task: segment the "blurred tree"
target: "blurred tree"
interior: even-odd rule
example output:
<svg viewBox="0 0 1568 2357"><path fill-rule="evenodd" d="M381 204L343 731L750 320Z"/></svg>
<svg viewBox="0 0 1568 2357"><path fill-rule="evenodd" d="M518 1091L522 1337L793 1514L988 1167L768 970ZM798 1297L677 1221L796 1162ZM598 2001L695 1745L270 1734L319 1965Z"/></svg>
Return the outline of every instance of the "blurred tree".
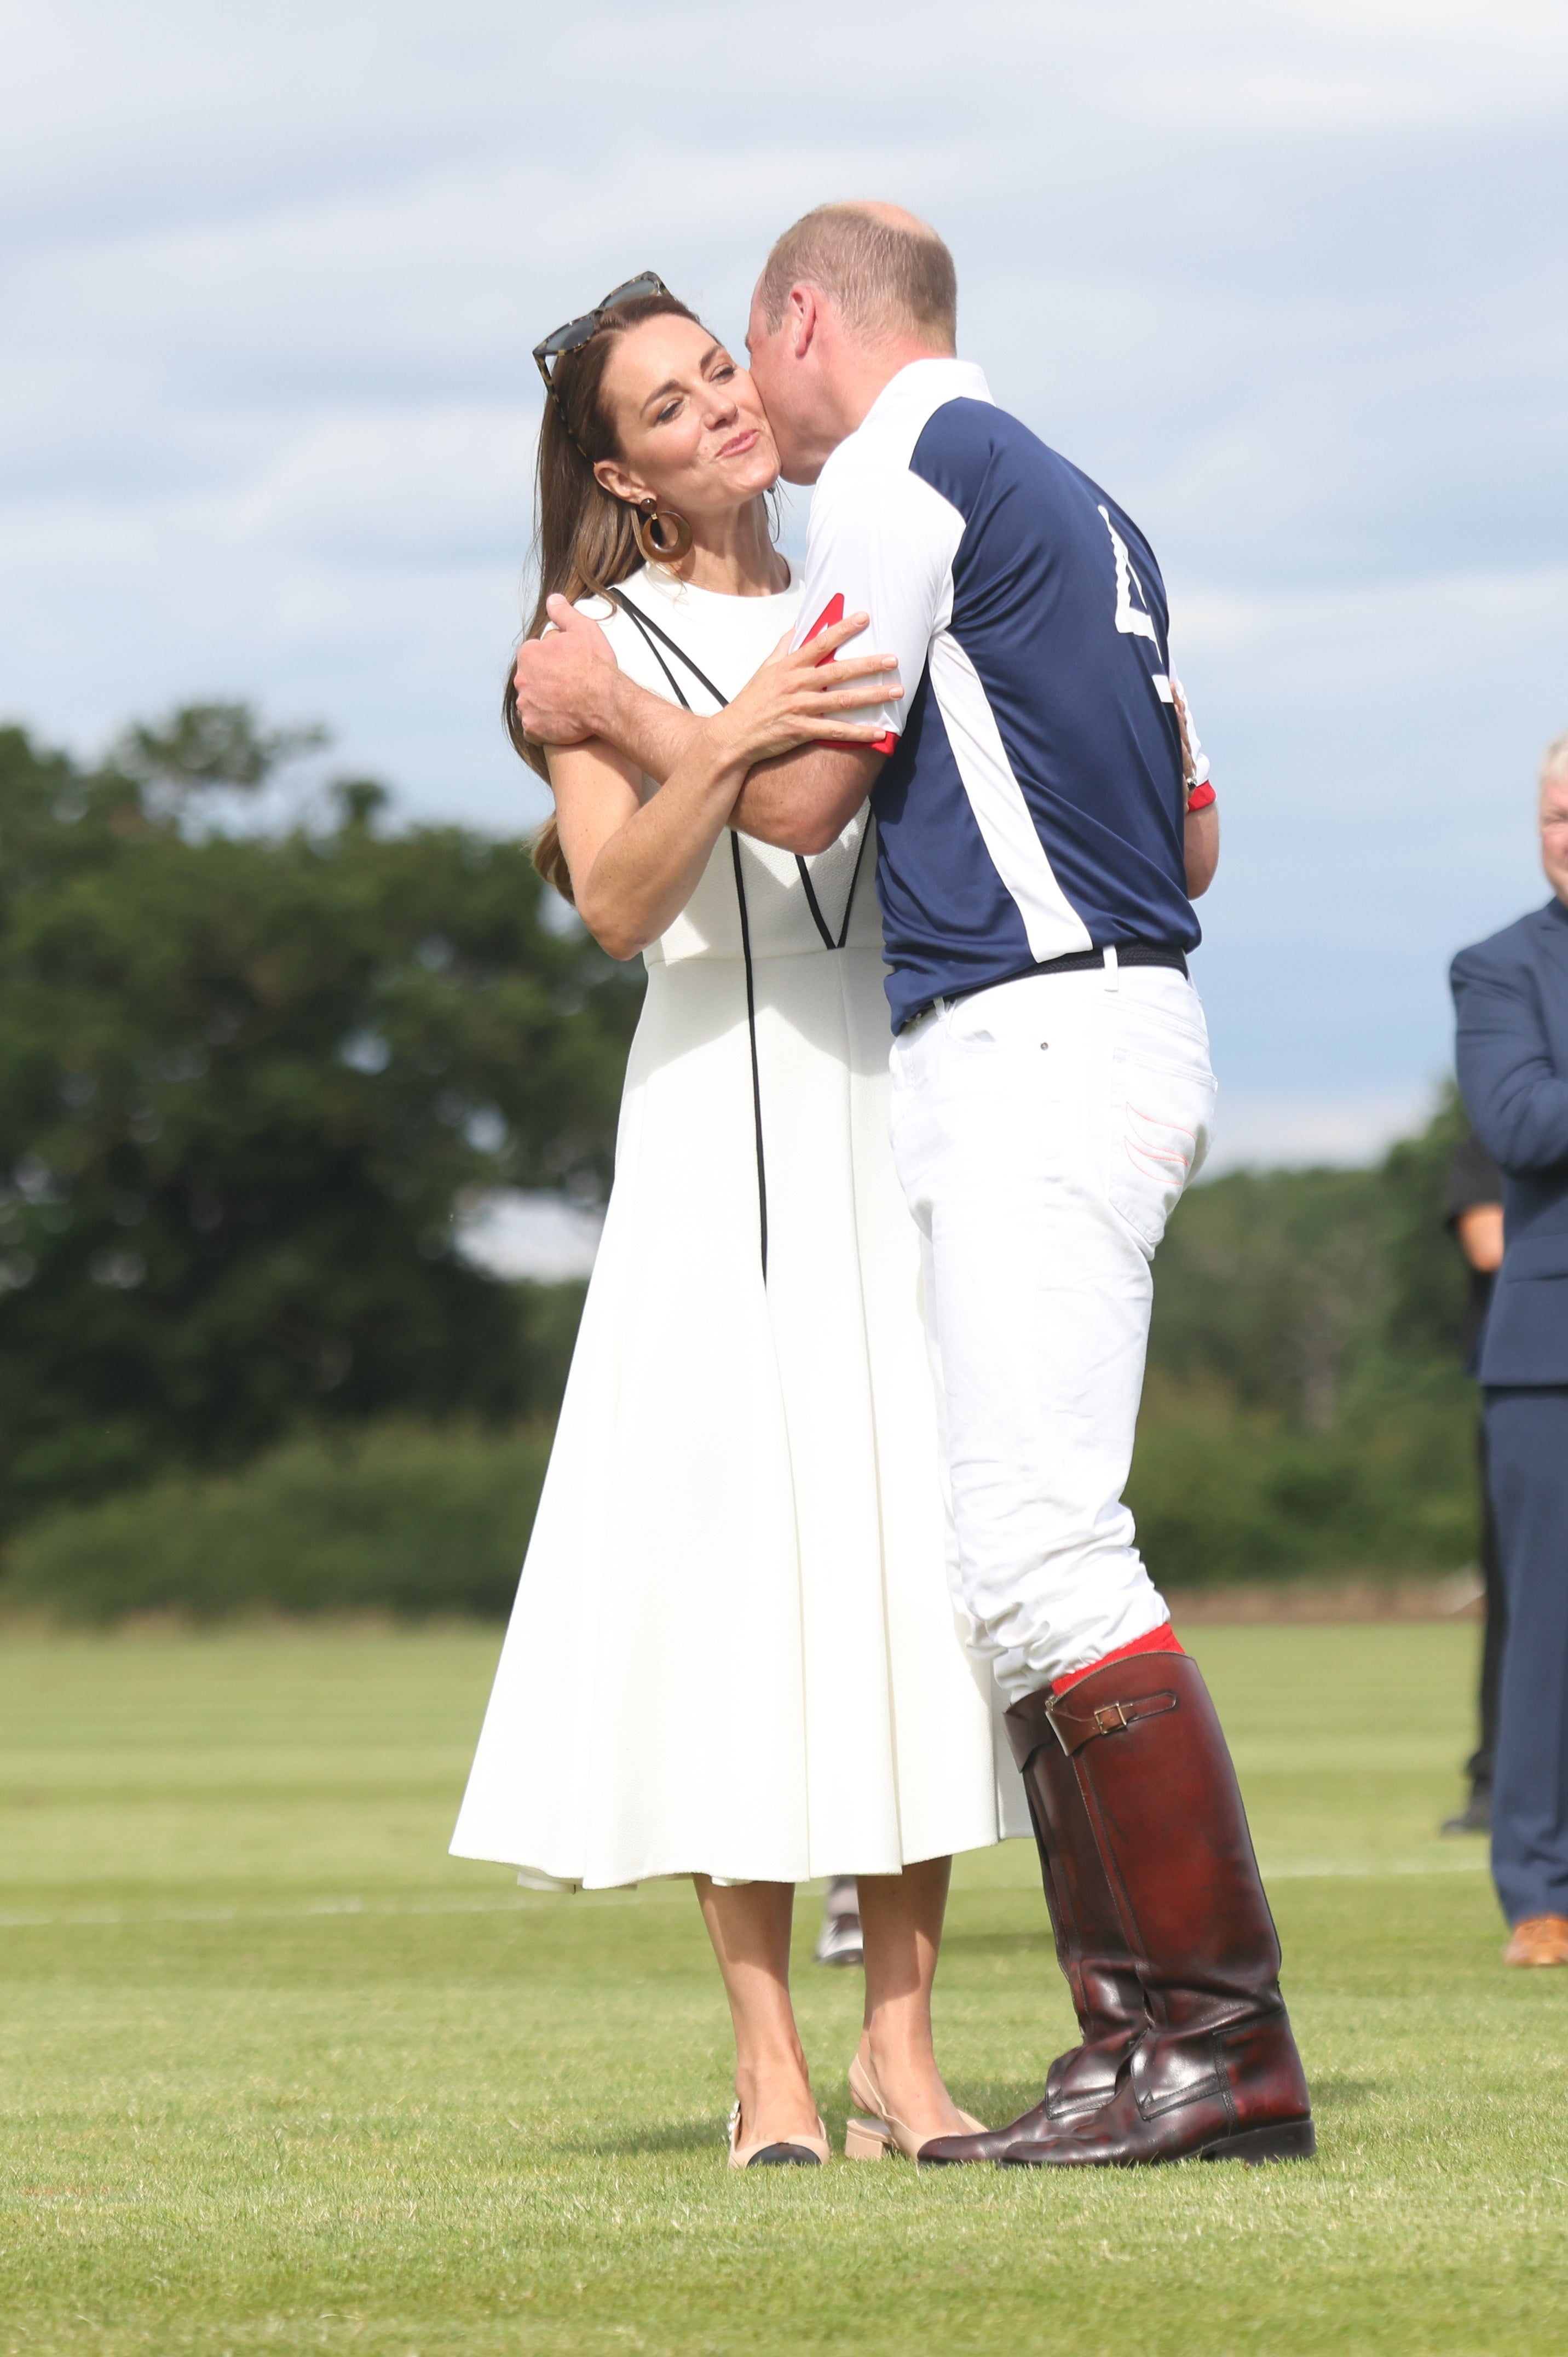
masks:
<svg viewBox="0 0 1568 2357"><path fill-rule="evenodd" d="M1447 1192L1453 1155L1468 1133L1468 1122L1455 1084L1448 1082L1427 1125L1415 1136L1394 1145L1383 1167L1387 1289L1385 1336L1390 1354L1402 1360L1429 1360L1458 1365L1462 1353L1467 1285L1464 1261L1446 1225Z"/></svg>
<svg viewBox="0 0 1568 2357"><path fill-rule="evenodd" d="M1239 1171L1199 1185L1184 1200L1157 1257L1148 1382L1130 1494L1152 1562L1176 1582L1348 1571L1456 1568L1477 1546L1473 1459L1474 1392L1460 1370L1464 1270L1444 1220L1448 1161L1466 1124L1451 1087L1419 1135L1395 1145L1378 1169Z"/></svg>
<svg viewBox="0 0 1568 2357"><path fill-rule="evenodd" d="M111 748L110 767L145 788L185 796L207 787L255 791L264 785L278 769L329 743L329 732L317 724L274 729L263 728L251 706L242 701L182 706L160 724L132 724Z"/></svg>
<svg viewBox="0 0 1568 2357"><path fill-rule="evenodd" d="M542 890L524 847L451 827L377 833L384 792L369 780L338 785L329 823L277 835L218 834L188 823L209 790L258 787L319 733L263 730L244 705L205 706L126 734L108 768L92 772L0 730L0 1521L10 1526L56 1501L83 1500L177 1466L234 1463L301 1423L349 1422L388 1413L506 1416L533 1405L526 1343L539 1290L498 1285L456 1256L452 1221L468 1191L503 1184L562 1186L586 1200L607 1186L620 1082L642 974L540 920ZM546 1312L544 1343L553 1372L561 1349Z"/></svg>
<svg viewBox="0 0 1568 2357"><path fill-rule="evenodd" d="M1235 1172L1194 1189L1180 1208L1156 1261L1155 1304L1150 1347L1151 1364L1183 1381L1221 1385L1241 1407L1273 1413L1312 1433L1333 1429L1344 1376L1378 1338L1384 1290L1378 1176L1363 1171Z"/></svg>

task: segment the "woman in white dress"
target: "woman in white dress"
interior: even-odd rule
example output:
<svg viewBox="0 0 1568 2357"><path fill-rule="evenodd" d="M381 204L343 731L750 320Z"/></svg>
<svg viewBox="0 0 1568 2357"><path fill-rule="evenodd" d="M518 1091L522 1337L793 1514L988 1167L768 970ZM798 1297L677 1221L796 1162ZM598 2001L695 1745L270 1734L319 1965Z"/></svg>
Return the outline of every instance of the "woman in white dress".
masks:
<svg viewBox="0 0 1568 2357"><path fill-rule="evenodd" d="M897 1183L886 1134L887 1011L866 812L822 856L802 862L728 830L748 765L816 738L874 734L836 721L874 658L818 668L852 625L785 656L799 601L767 526L778 454L748 374L650 275L541 347L549 390L540 443L541 602L560 592L599 623L616 662L640 683L715 721L658 787L603 741L549 751L556 812L535 856L612 955L646 958L648 994L628 1066L612 1192L546 1483L453 1846L456 1855L510 1862L534 1887L622 1887L647 1878L692 1875L725 1979L737 2039L733 2163L820 2161L828 2152L788 1996L793 1884L831 1871L859 1876L867 2011L851 2092L873 2120L852 2126L852 2150L911 2149L961 2124L932 2055L929 2000L952 1852L1026 1831L1013 1773L999 1781L993 1709L959 1639L947 1593L933 1394L919 1317L918 1241Z"/></svg>

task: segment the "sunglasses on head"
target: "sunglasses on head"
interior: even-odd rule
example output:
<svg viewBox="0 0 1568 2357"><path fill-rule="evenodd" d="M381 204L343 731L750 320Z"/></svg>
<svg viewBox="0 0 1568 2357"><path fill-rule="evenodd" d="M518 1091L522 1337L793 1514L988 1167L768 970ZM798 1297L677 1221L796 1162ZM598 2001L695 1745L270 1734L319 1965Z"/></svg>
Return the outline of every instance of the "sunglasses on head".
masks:
<svg viewBox="0 0 1568 2357"><path fill-rule="evenodd" d="M618 305L653 296L669 296L670 291L656 274L649 270L614 287L593 310L559 327L532 349L532 356L548 393L559 402L553 376L552 362L587 343L601 327L606 314Z"/></svg>

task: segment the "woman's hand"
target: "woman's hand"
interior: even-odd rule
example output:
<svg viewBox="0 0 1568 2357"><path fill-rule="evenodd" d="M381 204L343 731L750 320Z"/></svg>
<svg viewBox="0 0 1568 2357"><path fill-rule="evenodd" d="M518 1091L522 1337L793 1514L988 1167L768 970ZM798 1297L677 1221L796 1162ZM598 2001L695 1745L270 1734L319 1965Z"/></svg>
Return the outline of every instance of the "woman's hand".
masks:
<svg viewBox="0 0 1568 2357"><path fill-rule="evenodd" d="M803 646L790 651L788 636L714 723L729 758L750 765L792 751L802 745L826 740L840 744L875 744L886 735L883 722L851 722L841 716L902 697L895 657L883 654L859 655L837 662L835 651L865 631L870 618L862 611L822 630Z"/></svg>

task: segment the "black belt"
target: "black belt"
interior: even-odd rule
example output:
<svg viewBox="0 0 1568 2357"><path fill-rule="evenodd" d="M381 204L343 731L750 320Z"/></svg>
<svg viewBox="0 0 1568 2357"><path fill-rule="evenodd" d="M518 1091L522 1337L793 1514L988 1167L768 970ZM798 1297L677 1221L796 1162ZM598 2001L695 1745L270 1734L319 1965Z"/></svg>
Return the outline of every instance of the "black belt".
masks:
<svg viewBox="0 0 1568 2357"><path fill-rule="evenodd" d="M899 1028L908 1029L936 1006L950 1005L973 995L1025 978L1102 970L1106 962L1107 950L1094 949L1029 965L999 976L979 981L938 995L916 1010ZM1112 944L1117 967L1163 967L1188 974L1186 953L1175 947L1133 942Z"/></svg>

